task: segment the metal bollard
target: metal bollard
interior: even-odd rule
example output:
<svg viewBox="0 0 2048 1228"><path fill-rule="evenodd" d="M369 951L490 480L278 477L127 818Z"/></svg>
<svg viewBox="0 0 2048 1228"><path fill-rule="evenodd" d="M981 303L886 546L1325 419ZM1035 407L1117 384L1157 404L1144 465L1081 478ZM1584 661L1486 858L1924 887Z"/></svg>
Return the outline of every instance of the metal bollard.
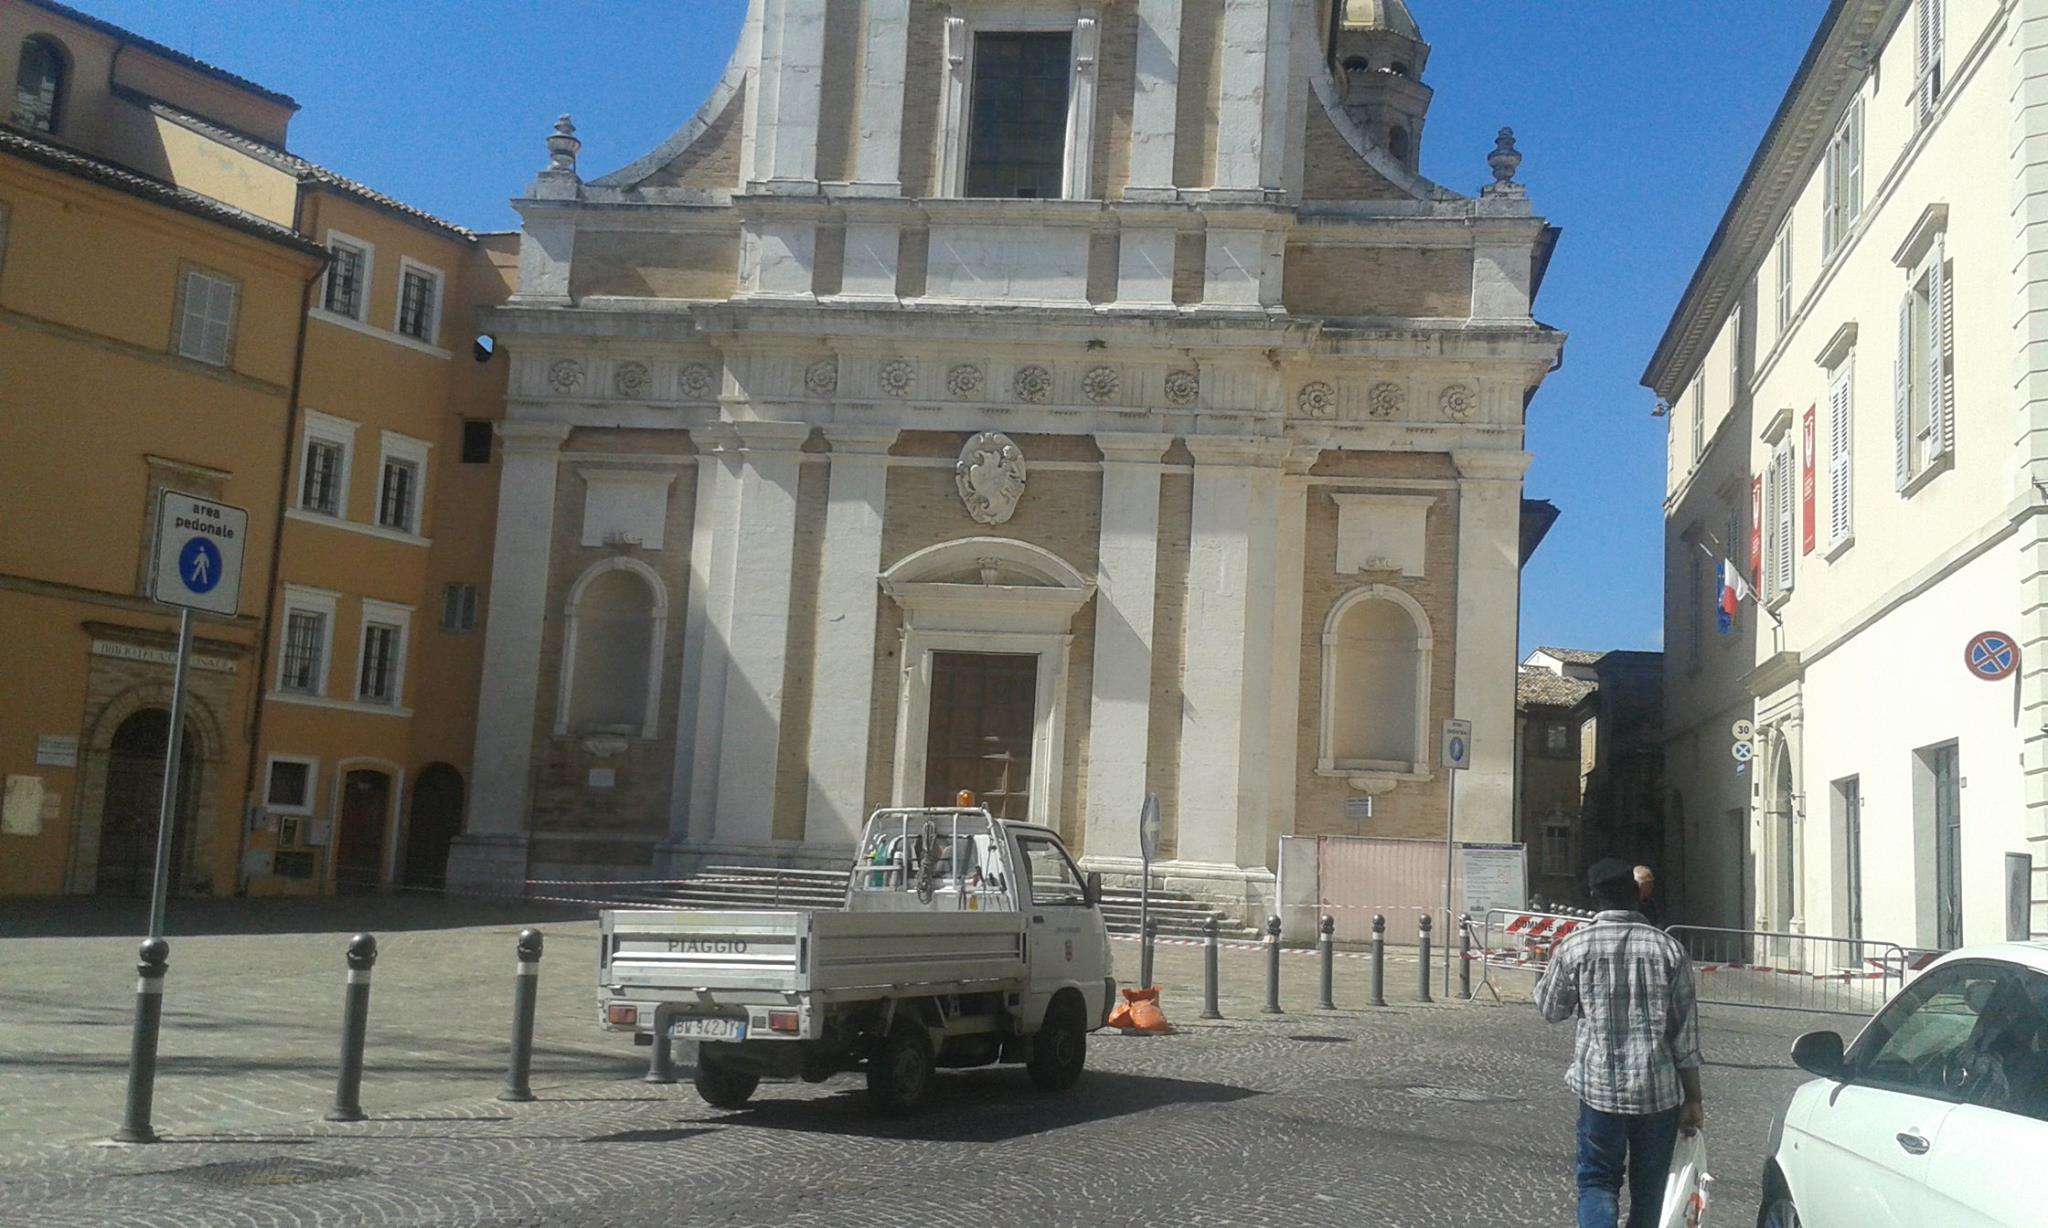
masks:
<svg viewBox="0 0 2048 1228"><path fill-rule="evenodd" d="M1280 944L1281 919L1272 915L1268 920L1266 1001L1261 1013L1275 1014L1282 1013L1279 998L1280 988Z"/></svg>
<svg viewBox="0 0 2048 1228"><path fill-rule="evenodd" d="M1472 950L1471 931L1471 918L1469 914L1461 914L1459 920L1459 997L1465 1000L1472 1000L1471 967Z"/></svg>
<svg viewBox="0 0 2048 1228"><path fill-rule="evenodd" d="M372 971L377 955L377 941L369 933L360 933L351 938L346 955L348 970L345 993L343 1029L335 1101L325 1117L328 1121L351 1122L364 1120L366 1116L360 1105L360 1091Z"/></svg>
<svg viewBox="0 0 2048 1228"><path fill-rule="evenodd" d="M139 949L136 1011L133 1028L127 1095L122 1124L113 1139L118 1142L145 1143L158 1141L151 1123L164 979L167 972L168 944L160 937L143 942Z"/></svg>
<svg viewBox="0 0 2048 1228"><path fill-rule="evenodd" d="M1419 919L1419 1001L1426 1003L1432 1002L1431 981L1431 933L1434 919L1425 912Z"/></svg>
<svg viewBox="0 0 2048 1228"><path fill-rule="evenodd" d="M1385 934L1386 922L1385 916L1376 914L1372 920L1371 953L1371 1005L1385 1008L1384 983Z"/></svg>
<svg viewBox="0 0 2048 1228"><path fill-rule="evenodd" d="M674 1084L677 1080L673 1063L673 1043L668 1034L670 1022L666 1003L656 1008L654 1020L654 1035L648 1070L642 1081L654 1084Z"/></svg>
<svg viewBox="0 0 2048 1228"><path fill-rule="evenodd" d="M1142 925L1139 982L1139 988L1151 988L1154 984L1153 976L1154 968L1154 941L1157 931L1157 921L1147 917Z"/></svg>
<svg viewBox="0 0 2048 1228"><path fill-rule="evenodd" d="M1201 1019L1214 1020L1222 1018L1218 1003L1219 957L1218 930L1218 919L1213 914L1205 920L1204 967L1204 1001Z"/></svg>
<svg viewBox="0 0 2048 1228"><path fill-rule="evenodd" d="M1319 923L1320 937L1320 991L1319 1008L1325 1010L1336 1010L1333 998L1334 938L1334 920L1330 915L1323 915Z"/></svg>
<svg viewBox="0 0 2048 1228"><path fill-rule="evenodd" d="M530 1088L530 1073L538 978L543 947L543 934L535 929L524 929L518 937L510 1059L505 1084L497 1098L502 1101L527 1102L535 1098Z"/></svg>

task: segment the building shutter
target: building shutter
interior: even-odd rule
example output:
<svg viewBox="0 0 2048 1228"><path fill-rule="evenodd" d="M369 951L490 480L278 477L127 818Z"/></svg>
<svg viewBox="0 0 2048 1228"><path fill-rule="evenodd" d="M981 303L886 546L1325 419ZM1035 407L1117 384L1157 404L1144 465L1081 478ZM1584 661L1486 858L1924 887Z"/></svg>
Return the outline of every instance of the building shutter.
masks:
<svg viewBox="0 0 2048 1228"><path fill-rule="evenodd" d="M1794 585L1794 561L1799 537L1797 492L1795 488L1797 472L1793 450L1788 443L1780 447L1776 464L1778 535L1778 552L1776 558L1777 592L1790 592Z"/></svg>
<svg viewBox="0 0 2048 1228"><path fill-rule="evenodd" d="M1846 540L1852 531L1852 475L1851 452L1853 398L1853 362L1845 367L1831 386L1829 400L1829 543L1831 548Z"/></svg>
<svg viewBox="0 0 2048 1228"><path fill-rule="evenodd" d="M1911 382L1912 296L1910 292L1900 301L1897 331L1897 349L1894 364L1894 411L1895 483L1902 492L1912 476L1911 453Z"/></svg>
<svg viewBox="0 0 2048 1228"><path fill-rule="evenodd" d="M1847 124L1847 142L1848 184L1847 199L1842 208L1842 228L1844 235L1860 216L1863 202L1864 154L1863 105L1859 97L1850 107Z"/></svg>
<svg viewBox="0 0 2048 1228"><path fill-rule="evenodd" d="M1946 282L1945 235L1936 233L1931 247L1927 277L1928 297L1927 324L1927 377L1928 421L1931 441L1930 456L1936 458L1949 456L1954 445L1952 400L1948 393L1947 345L1949 332L1950 295Z"/></svg>
<svg viewBox="0 0 2048 1228"><path fill-rule="evenodd" d="M1767 468L1763 484L1763 531L1764 541L1762 581L1766 599L1775 598L1779 591L1779 560L1783 547L1780 531L1780 489L1777 457L1775 453Z"/></svg>
<svg viewBox="0 0 2048 1228"><path fill-rule="evenodd" d="M1825 157L1825 170L1823 178L1823 260L1830 258L1837 247L1840 229L1842 141L1833 139L1828 146Z"/></svg>

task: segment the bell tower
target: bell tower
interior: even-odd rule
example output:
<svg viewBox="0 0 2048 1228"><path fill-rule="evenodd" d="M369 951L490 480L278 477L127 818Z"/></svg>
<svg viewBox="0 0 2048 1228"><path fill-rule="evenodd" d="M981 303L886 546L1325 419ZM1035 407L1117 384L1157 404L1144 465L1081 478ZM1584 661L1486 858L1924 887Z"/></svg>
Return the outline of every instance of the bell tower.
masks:
<svg viewBox="0 0 2048 1228"><path fill-rule="evenodd" d="M1332 35L1333 71L1342 89L1345 113L1373 140L1413 172L1418 167L1422 132L1434 91L1420 80L1431 50L1404 0L1340 0Z"/></svg>

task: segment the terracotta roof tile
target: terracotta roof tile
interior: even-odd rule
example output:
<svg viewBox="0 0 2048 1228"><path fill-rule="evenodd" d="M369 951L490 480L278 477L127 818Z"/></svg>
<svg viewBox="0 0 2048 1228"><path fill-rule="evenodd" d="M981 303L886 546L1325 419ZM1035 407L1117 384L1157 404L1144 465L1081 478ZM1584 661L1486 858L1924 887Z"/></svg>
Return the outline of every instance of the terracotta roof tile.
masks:
<svg viewBox="0 0 2048 1228"><path fill-rule="evenodd" d="M1569 708L1575 706L1596 692L1598 688L1594 682L1564 677L1541 667L1523 666L1518 669L1517 688L1517 707L1538 706Z"/></svg>

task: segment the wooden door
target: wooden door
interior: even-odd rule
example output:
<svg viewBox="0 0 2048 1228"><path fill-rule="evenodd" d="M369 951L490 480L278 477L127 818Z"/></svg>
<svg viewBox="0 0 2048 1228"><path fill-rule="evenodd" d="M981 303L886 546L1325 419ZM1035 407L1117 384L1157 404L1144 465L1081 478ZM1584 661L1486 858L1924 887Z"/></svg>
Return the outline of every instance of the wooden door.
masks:
<svg viewBox="0 0 2048 1228"><path fill-rule="evenodd" d="M970 790L996 817L1022 819L1029 817L1038 660L1035 655L934 652L926 767L925 805L952 806L959 790Z"/></svg>
<svg viewBox="0 0 2048 1228"><path fill-rule="evenodd" d="M147 897L151 894L170 717L165 709L145 709L128 716L117 729L109 746L95 889L101 895ZM193 823L196 773L193 742L188 731L182 742L179 787L174 797L174 823L170 865L171 889L176 894Z"/></svg>
<svg viewBox="0 0 2048 1228"><path fill-rule="evenodd" d="M348 772L344 779L340 812L334 839L334 879L337 892L373 890L381 884L385 835L392 786L389 776L379 771L358 770Z"/></svg>

